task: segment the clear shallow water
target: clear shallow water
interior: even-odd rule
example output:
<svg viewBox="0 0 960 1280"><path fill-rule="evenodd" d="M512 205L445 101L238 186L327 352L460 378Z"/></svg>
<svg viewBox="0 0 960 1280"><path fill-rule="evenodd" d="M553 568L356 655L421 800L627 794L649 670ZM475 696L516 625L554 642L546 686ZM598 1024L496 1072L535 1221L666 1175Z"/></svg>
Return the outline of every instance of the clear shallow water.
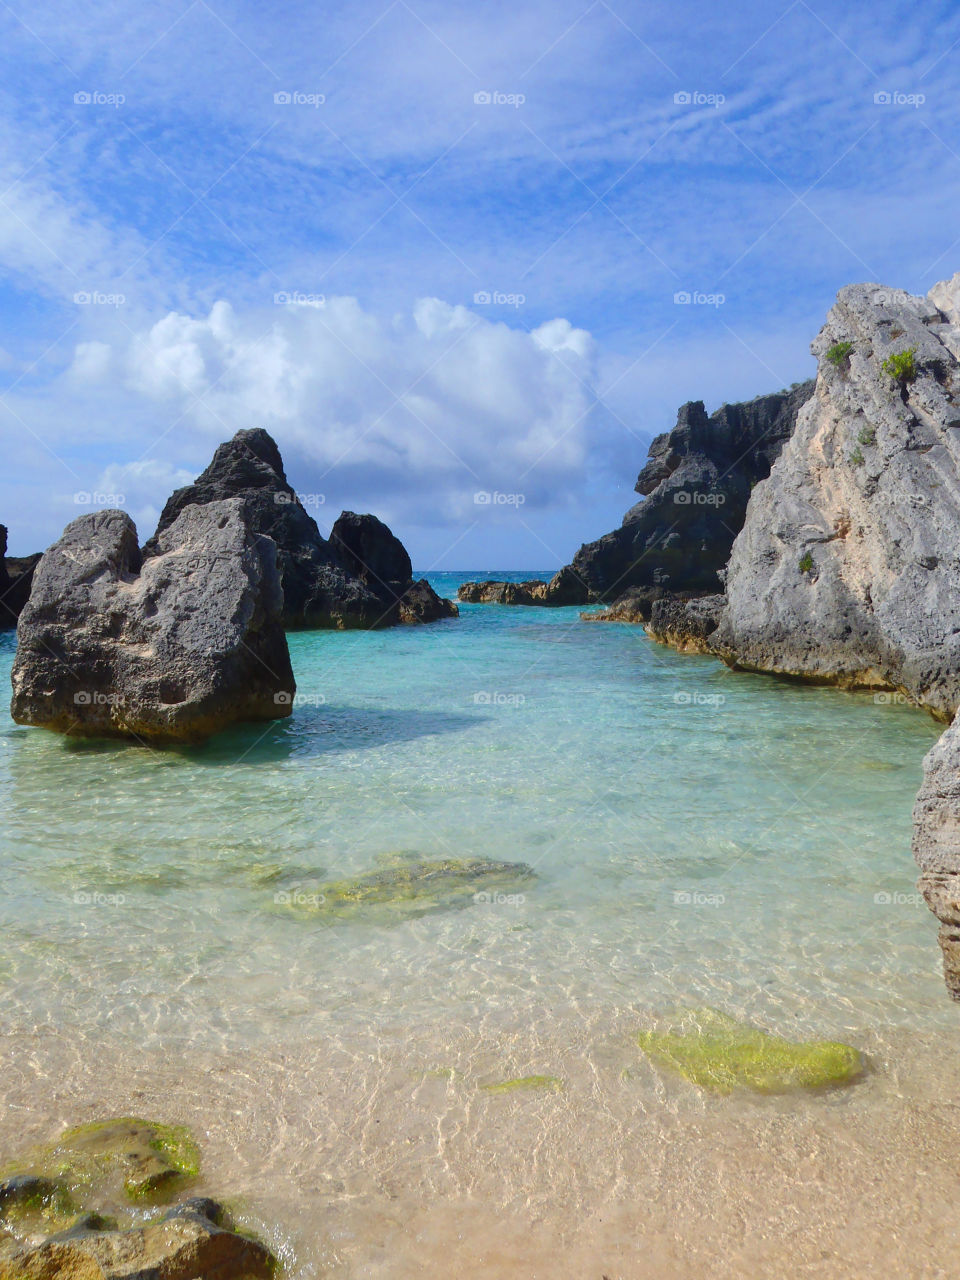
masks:
<svg viewBox="0 0 960 1280"><path fill-rule="evenodd" d="M503 1133L464 1145L460 1172L446 1146L435 1177L429 1159L397 1163L398 1095L383 1080L417 1071L474 1082L539 1071L582 1080L575 1140L620 1141L602 1130L613 1104L596 1081L638 1071L630 1031L678 1005L712 1005L791 1035L836 1036L866 1048L896 1085L888 1096L859 1091L864 1114L921 1090L922 1064L905 1087L896 1069L908 1044L957 1048L956 1013L943 991L934 921L916 895L909 848L911 804L937 727L918 712L856 696L731 673L713 659L677 655L652 644L638 627L582 624L576 611L462 605L458 622L375 633L311 633L289 637L300 698L290 722L239 729L195 750L159 751L124 744L74 742L0 721L3 893L0 897L0 1004L15 1109L42 1131L62 1087L125 1108L123 1077L156 1070L136 1083L184 1120L188 1094L208 1112L231 1100L210 1136L213 1163L257 1197L257 1172L274 1162L328 1188L329 1161L346 1171L347 1199L384 1193L388 1169L414 1198L482 1191L486 1202L564 1203L610 1192L603 1176L572 1177L561 1151L573 1131L535 1110L528 1138L542 1163L542 1180L511 1168L513 1138ZM361 912L351 921L295 915L274 903L275 894L369 871L392 859L488 857L527 862L538 875L519 901L480 903L388 924ZM343 1097L337 1143L324 1148L328 1173L316 1173L317 1099L336 1080ZM445 1085L404 1105L434 1129L437 1106L465 1134L473 1094L451 1101ZM670 1088L648 1070L629 1105L649 1115ZM355 1273L347 1245L333 1251L344 1275L377 1274L368 1252ZM231 1088L185 1086L186 1078L226 1070ZM298 1081L278 1129L276 1093L285 1074ZM451 597L466 575L433 575L434 586ZM0 640L4 681L13 655L10 637ZM312 1219L297 1239L308 1254L317 1229ZM393 1144L373 1127L391 1115ZM351 1230L370 1249L368 1220ZM675 1106L694 1105L683 1085Z"/></svg>

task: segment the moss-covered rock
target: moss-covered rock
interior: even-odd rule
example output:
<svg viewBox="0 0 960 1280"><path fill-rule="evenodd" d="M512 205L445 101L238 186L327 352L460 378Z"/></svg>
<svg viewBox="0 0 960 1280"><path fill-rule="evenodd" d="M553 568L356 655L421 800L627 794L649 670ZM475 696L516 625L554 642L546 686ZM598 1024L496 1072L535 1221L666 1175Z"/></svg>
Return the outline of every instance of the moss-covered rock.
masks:
<svg viewBox="0 0 960 1280"><path fill-rule="evenodd" d="M740 1088L773 1095L800 1089L818 1089L851 1083L864 1072L863 1056L849 1045L831 1041L794 1042L740 1022L714 1010L699 1010L681 1020L678 1027L665 1031L644 1031L637 1036L641 1048L655 1063L675 1070L696 1085L719 1095L727 1095Z"/></svg>
<svg viewBox="0 0 960 1280"><path fill-rule="evenodd" d="M496 902L499 896L514 895L536 879L534 871L525 864L473 858L449 858L396 863L353 878L299 886L276 892L273 904L300 914L350 917L362 912L385 918L417 914L480 902Z"/></svg>
<svg viewBox="0 0 960 1280"><path fill-rule="evenodd" d="M76 1195L91 1191L101 1198L115 1198L118 1193L135 1201L164 1200L199 1173L200 1161L199 1150L188 1130L134 1117L122 1117L91 1123L68 1129L51 1145L26 1154L18 1163L19 1169L52 1181L64 1192Z"/></svg>

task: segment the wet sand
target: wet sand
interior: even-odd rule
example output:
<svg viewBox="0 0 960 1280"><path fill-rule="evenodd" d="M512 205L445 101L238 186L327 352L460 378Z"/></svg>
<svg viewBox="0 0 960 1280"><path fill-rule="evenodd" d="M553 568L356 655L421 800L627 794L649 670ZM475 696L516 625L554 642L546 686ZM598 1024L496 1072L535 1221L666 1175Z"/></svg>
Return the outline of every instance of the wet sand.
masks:
<svg viewBox="0 0 960 1280"><path fill-rule="evenodd" d="M634 1043L637 1018L626 1011L498 1030L451 1024L386 1029L339 1040L297 1042L269 1054L196 1050L185 1044L142 1050L106 1036L94 1044L48 1028L13 1033L2 1044L0 1148L6 1158L33 1141L50 1140L67 1124L128 1112L192 1126L204 1151L203 1189L240 1207L242 1221L263 1231L287 1262L290 1280L324 1275L349 1280L404 1280L415 1277L583 1279L783 1277L951 1277L957 1274L960 1113L960 1033L928 1036L889 1031L856 1041L870 1058L871 1071L855 1086L813 1096L716 1098L651 1067ZM562 1086L490 1094L481 1085L546 1072L562 1079Z"/></svg>

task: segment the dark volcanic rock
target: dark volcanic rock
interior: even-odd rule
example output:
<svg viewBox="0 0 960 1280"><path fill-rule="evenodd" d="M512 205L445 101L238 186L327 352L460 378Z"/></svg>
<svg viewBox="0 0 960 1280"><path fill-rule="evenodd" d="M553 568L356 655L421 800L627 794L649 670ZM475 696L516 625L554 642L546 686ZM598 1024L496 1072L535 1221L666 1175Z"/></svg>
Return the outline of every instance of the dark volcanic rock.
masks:
<svg viewBox="0 0 960 1280"><path fill-rule="evenodd" d="M431 622L443 618L457 616L458 611L453 602L439 597L425 579L413 581L411 561L403 545L383 522L373 515L342 512L331 531L330 543L348 570L369 588L388 611L388 622L413 623Z"/></svg>
<svg viewBox="0 0 960 1280"><path fill-rule="evenodd" d="M646 497L625 515L622 527L579 549L569 568L588 600L614 600L629 587L665 586L672 591L716 591L719 573L726 565L734 538L742 527L752 487L766 476L795 427L798 411L815 389L813 381L741 404L725 405L708 417L702 402L691 402L680 408L676 428L652 441L647 462L637 480L636 491Z"/></svg>
<svg viewBox="0 0 960 1280"><path fill-rule="evenodd" d="M144 547L145 559L155 554L157 538L188 504L203 504L229 497L241 497L249 512L252 528L275 541L284 599L282 620L287 628L366 628L455 616L456 606L439 598L423 580L407 600L413 584L409 557L399 540L376 517L343 513L327 542L287 481L279 451L271 436L261 428L239 431L232 439L218 447L209 466L193 484L176 491L165 504L155 536Z"/></svg>
<svg viewBox="0 0 960 1280"><path fill-rule="evenodd" d="M747 505L753 486L768 476L785 443L793 433L800 408L814 392L813 380L745 403L725 405L708 417L702 402L691 402L680 408L676 428L655 438L635 487L644 499L628 511L620 528L580 548L572 562L531 598L502 598L498 590L516 584L468 583L460 589L460 599L502 603L569 605L616 601L630 588L657 588L694 593L715 592L733 543L744 522Z"/></svg>
<svg viewBox="0 0 960 1280"><path fill-rule="evenodd" d="M6 526L0 525L0 630L16 627L17 619L29 597L35 568L41 557L40 553L26 557L7 557L6 552L8 532Z"/></svg>
<svg viewBox="0 0 960 1280"><path fill-rule="evenodd" d="M88 514L72 522L40 561L29 601L18 622L18 649L12 670L14 720L72 734L111 734L158 740L198 740L237 721L270 719L289 715L295 686L281 620L282 597L274 543L254 530L245 502L237 498L184 508L155 541L153 557L141 563L135 526L125 513L111 509Z"/></svg>
<svg viewBox="0 0 960 1280"><path fill-rule="evenodd" d="M725 603L725 597L719 594L684 600L674 595L664 596L653 604L647 631L652 638L681 652L696 653L711 653L712 649L710 638L718 627Z"/></svg>

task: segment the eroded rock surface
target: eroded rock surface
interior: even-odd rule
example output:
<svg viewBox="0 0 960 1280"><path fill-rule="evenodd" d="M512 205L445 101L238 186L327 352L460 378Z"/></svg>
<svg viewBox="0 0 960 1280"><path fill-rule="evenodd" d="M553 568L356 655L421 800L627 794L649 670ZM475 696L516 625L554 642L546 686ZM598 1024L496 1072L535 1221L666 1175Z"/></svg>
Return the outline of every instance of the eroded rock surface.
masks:
<svg viewBox="0 0 960 1280"><path fill-rule="evenodd" d="M712 653L712 639L720 620L725 602L724 596L716 594L687 600L670 595L657 600L653 603L647 631L652 638L681 652L692 653Z"/></svg>
<svg viewBox="0 0 960 1280"><path fill-rule="evenodd" d="M24 557L10 557L6 555L8 531L6 526L0 525L0 630L15 628L18 618L29 597L34 571L40 559L40 554Z"/></svg>
<svg viewBox="0 0 960 1280"><path fill-rule="evenodd" d="M141 562L134 523L120 510L103 510L79 517L44 555L36 571L31 596L19 619L17 652L12 671L12 716L17 722L77 735L125 735L152 741L199 740L238 721L275 719L290 714L294 682L281 616L282 597L274 543L254 530L242 499L234 498L201 506L187 505L156 539L153 558Z"/></svg>
<svg viewBox="0 0 960 1280"><path fill-rule="evenodd" d="M928 299L872 284L844 287L812 347L820 362L815 394L801 410L796 429L767 480L755 488L743 530L734 545L727 576L728 607L717 638L719 650L735 666L857 687L900 690L946 720L956 709L960 692L960 556L957 540L960 516L960 368L956 355L960 330ZM911 352L912 376L893 377L889 361Z"/></svg>

